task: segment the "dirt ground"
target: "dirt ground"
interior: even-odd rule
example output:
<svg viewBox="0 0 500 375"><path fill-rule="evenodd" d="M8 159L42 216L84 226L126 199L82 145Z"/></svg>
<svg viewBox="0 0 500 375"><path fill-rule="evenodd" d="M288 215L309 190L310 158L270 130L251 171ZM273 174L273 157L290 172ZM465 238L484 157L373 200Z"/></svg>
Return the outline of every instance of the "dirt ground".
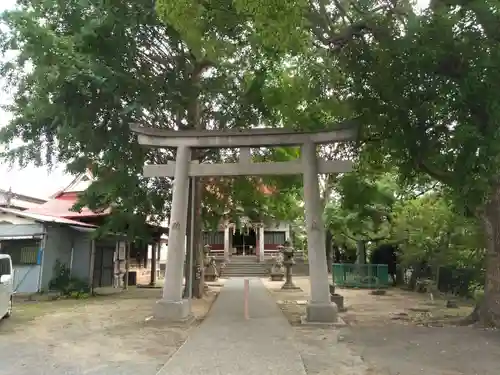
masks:
<svg viewBox="0 0 500 375"><path fill-rule="evenodd" d="M13 317L0 323L0 375L49 374L53 375L72 374L76 375L83 374L97 375L106 374L155 374L167 360L187 338L188 331L202 321L216 297L219 288L213 286L203 300L193 300L193 310L196 320L190 324L171 325L151 319L154 305L161 295L161 289L142 289L132 288L127 292L81 300L67 300L15 303Z"/></svg>
<svg viewBox="0 0 500 375"><path fill-rule="evenodd" d="M500 374L500 361L496 358L500 352L500 331L454 326L459 319L472 311L471 304L458 301L458 308L446 308L446 300L440 299L431 300L430 296L390 288L384 296L374 296L368 290L352 289L338 289L337 293L343 295L347 310L339 314L346 324L345 328L313 328L300 325L300 316L305 315L305 304L309 296L309 282L307 277L295 277L295 283L303 290L288 292L278 290L282 283L263 280L281 308L296 330L298 344L304 354L305 365L309 375L343 374L348 375L495 375Z"/></svg>

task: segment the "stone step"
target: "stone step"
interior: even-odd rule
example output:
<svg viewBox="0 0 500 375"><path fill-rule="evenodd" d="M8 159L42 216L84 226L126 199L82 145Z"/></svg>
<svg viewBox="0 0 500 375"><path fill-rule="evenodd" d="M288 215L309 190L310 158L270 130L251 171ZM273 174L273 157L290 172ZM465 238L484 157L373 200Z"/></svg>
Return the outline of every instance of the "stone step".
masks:
<svg viewBox="0 0 500 375"><path fill-rule="evenodd" d="M234 272L232 273L238 272L243 273L248 272L246 273L259 272L263 272L267 273L268 272L266 268L250 269L227 269L227 268L223 270L222 273L229 273Z"/></svg>
<svg viewBox="0 0 500 375"><path fill-rule="evenodd" d="M259 263L246 263L238 262L236 263L228 263L221 273L224 278L226 276L231 277L262 276L268 276L268 269L265 264Z"/></svg>
<svg viewBox="0 0 500 375"><path fill-rule="evenodd" d="M270 274L264 273L250 273L252 274L245 273L233 273L229 274L225 273L220 276L224 278L235 277L268 277L269 275Z"/></svg>
<svg viewBox="0 0 500 375"><path fill-rule="evenodd" d="M233 267L240 268L267 268L267 265L261 264L256 264L258 263L252 264L241 264L243 263L233 264L230 263L225 265L226 268L235 268Z"/></svg>
<svg viewBox="0 0 500 375"><path fill-rule="evenodd" d="M255 259L256 260L246 259L230 259L228 263L237 264L243 263L246 264L259 264L259 262Z"/></svg>

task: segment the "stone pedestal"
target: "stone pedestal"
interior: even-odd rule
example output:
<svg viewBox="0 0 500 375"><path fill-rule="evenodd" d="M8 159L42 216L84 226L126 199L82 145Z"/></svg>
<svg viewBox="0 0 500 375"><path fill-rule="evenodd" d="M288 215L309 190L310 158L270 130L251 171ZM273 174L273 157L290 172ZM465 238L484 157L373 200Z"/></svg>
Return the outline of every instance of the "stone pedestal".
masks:
<svg viewBox="0 0 500 375"><path fill-rule="evenodd" d="M284 277L284 274L282 273L271 273L270 276L270 280L273 281L283 281Z"/></svg>
<svg viewBox="0 0 500 375"><path fill-rule="evenodd" d="M330 295L330 301L336 304L339 312L347 311L346 310L344 306L344 297L341 295L336 293L336 289L334 284L333 283L329 285Z"/></svg>
<svg viewBox="0 0 500 375"><path fill-rule="evenodd" d="M215 259L214 259L210 257L206 263L204 271L204 280L206 281L210 281L212 282L217 280L219 276L219 274L217 270Z"/></svg>
<svg viewBox="0 0 500 375"><path fill-rule="evenodd" d="M335 303L339 312L342 312L346 310L344 306L344 297L341 295L334 293L335 294L331 294L330 297L331 302Z"/></svg>
<svg viewBox="0 0 500 375"><path fill-rule="evenodd" d="M305 322L322 323L336 323L338 320L338 308L334 303L328 302L325 304L310 302L306 308Z"/></svg>
<svg viewBox="0 0 500 375"><path fill-rule="evenodd" d="M185 299L180 301L168 301L163 299L158 301L154 307L153 314L155 319L168 321L171 322L180 322L189 321L192 317L190 310L191 310L189 300Z"/></svg>
<svg viewBox="0 0 500 375"><path fill-rule="evenodd" d="M292 283L294 282L290 283L286 282L285 283L281 288L283 290L301 290L301 288L296 286L296 285Z"/></svg>

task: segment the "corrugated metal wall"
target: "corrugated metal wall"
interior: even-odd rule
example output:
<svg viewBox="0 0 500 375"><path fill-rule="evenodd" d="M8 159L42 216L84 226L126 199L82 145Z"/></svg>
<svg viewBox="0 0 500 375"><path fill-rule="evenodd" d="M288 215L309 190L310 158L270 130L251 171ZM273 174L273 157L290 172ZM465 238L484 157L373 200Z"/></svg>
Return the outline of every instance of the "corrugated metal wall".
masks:
<svg viewBox="0 0 500 375"><path fill-rule="evenodd" d="M34 293L38 292L38 287L41 267L38 265L13 265L14 273L14 281L13 285L15 292L20 293Z"/></svg>

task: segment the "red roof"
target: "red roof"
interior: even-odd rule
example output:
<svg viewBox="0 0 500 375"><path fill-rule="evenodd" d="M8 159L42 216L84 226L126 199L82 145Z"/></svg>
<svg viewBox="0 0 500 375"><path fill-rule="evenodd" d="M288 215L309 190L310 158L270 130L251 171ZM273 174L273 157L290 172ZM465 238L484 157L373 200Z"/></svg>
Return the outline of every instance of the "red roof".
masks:
<svg viewBox="0 0 500 375"><path fill-rule="evenodd" d="M19 217L22 217L35 220L36 221L51 222L76 226L91 228L97 228L97 226L90 224L83 223L79 221L72 220L64 218L57 217L49 215L38 214L9 208L0 207L0 211L5 213L9 213Z"/></svg>
<svg viewBox="0 0 500 375"><path fill-rule="evenodd" d="M77 212L70 210L76 202L77 198L76 196L72 199L65 197L66 198L61 197L57 199L52 199L47 202L43 204L29 209L27 212L39 214L59 217L64 218L74 218L76 219L86 217L90 217L105 216L109 214L111 210L107 209L101 212L94 212L89 209L85 207L82 208L81 212Z"/></svg>
<svg viewBox="0 0 500 375"><path fill-rule="evenodd" d="M36 214L52 216L69 219L79 219L91 217L106 216L112 211L108 209L98 212L92 212L88 207L83 207L80 212L73 211L72 208L78 200L79 194L86 189L85 184L92 180L92 176L90 172L86 172L79 175L65 188L57 192L50 198L53 198L45 203L29 209L27 212Z"/></svg>

